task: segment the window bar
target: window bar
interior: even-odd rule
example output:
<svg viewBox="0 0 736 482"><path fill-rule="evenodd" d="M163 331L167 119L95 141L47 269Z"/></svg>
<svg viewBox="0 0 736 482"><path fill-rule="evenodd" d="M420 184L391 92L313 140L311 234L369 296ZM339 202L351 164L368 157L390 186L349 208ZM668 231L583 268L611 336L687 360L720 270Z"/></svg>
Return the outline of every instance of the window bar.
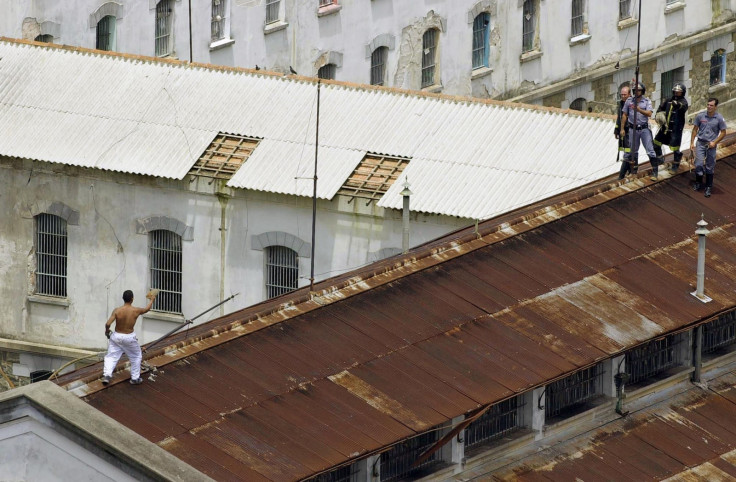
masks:
<svg viewBox="0 0 736 482"><path fill-rule="evenodd" d="M626 359L625 363L627 376L629 376L628 383L633 384L646 380L672 367L677 366L680 362L680 351L678 348L680 341L679 336L671 335L659 340L655 340L644 345L633 349L626 352Z"/></svg>
<svg viewBox="0 0 736 482"><path fill-rule="evenodd" d="M225 12L225 4L226 0L212 0L211 40L214 41L220 40L224 38Z"/></svg>
<svg viewBox="0 0 736 482"><path fill-rule="evenodd" d="M522 47L523 52L527 52L533 50L534 46L535 24L536 19L535 18L534 0L525 0L523 6L523 32L522 36L523 48Z"/></svg>
<svg viewBox="0 0 736 482"><path fill-rule="evenodd" d="M630 10L630 0L620 0L619 3L619 20L623 20L631 17Z"/></svg>
<svg viewBox="0 0 736 482"><path fill-rule="evenodd" d="M280 0L266 0L266 24L273 23L279 21L279 8Z"/></svg>
<svg viewBox="0 0 736 482"><path fill-rule="evenodd" d="M572 6L571 29L571 33L572 37L583 34L583 4L584 0L572 0Z"/></svg>
<svg viewBox="0 0 736 482"><path fill-rule="evenodd" d="M736 312L730 312L709 323L703 325L703 344L702 353L710 353L722 348L736 343Z"/></svg>
<svg viewBox="0 0 736 482"><path fill-rule="evenodd" d="M37 262L36 273L36 293L53 296L67 297L67 224L64 219L54 215L44 213L37 216L36 258Z"/></svg>
<svg viewBox="0 0 736 482"><path fill-rule="evenodd" d="M489 29L490 15L487 13L481 13L474 19L473 34L472 69L474 69L487 66L486 61L487 35L487 30Z"/></svg>
<svg viewBox="0 0 736 482"><path fill-rule="evenodd" d="M400 480L424 468L432 466L441 463L437 451L433 452L425 461L415 467L412 466L422 453L438 440L438 430L432 430L429 432L412 438L404 442L381 454L380 459L380 474L382 482Z"/></svg>
<svg viewBox="0 0 736 482"><path fill-rule="evenodd" d="M429 29L424 33L423 38L422 74L421 85L422 88L430 86L435 84L435 73L436 51L436 29Z"/></svg>
<svg viewBox="0 0 736 482"><path fill-rule="evenodd" d="M333 0L319 0L319 6L321 7L328 6L333 4Z"/></svg>
<svg viewBox="0 0 736 482"><path fill-rule="evenodd" d="M97 24L97 37L96 48L99 50L110 50L109 40L110 36L110 28L109 15L101 19Z"/></svg>
<svg viewBox="0 0 736 482"><path fill-rule="evenodd" d="M567 409L571 409L584 403L596 397L601 391L602 366L600 364L593 367L579 371L565 378L552 383L547 386L545 408L546 417L551 419L556 416L562 415Z"/></svg>
<svg viewBox="0 0 736 482"><path fill-rule="evenodd" d="M155 44L155 50L156 56L164 56L170 54L170 17L171 13L170 0L160 0L156 7L156 21Z"/></svg>
<svg viewBox="0 0 736 482"><path fill-rule="evenodd" d="M480 417L469 425L465 430L464 439L465 447L468 448L480 445L486 442L499 439L523 426L523 413L522 409L524 405L522 396L518 396L496 404L495 404Z"/></svg>
<svg viewBox="0 0 736 482"><path fill-rule="evenodd" d="M385 77L385 67L388 48L386 47L379 47L372 52L371 59L371 79L370 81L371 85L384 85Z"/></svg>

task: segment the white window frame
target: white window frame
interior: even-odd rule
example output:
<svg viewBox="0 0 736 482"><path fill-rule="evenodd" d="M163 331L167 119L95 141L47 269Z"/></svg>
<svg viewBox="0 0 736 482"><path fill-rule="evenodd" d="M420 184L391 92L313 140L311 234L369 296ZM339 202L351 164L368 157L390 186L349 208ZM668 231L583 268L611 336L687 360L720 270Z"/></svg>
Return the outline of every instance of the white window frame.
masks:
<svg viewBox="0 0 736 482"><path fill-rule="evenodd" d="M148 250L149 288L160 290L152 309L159 312L178 314L182 314L183 252L183 238L179 233L165 229L156 229L148 232Z"/></svg>
<svg viewBox="0 0 736 482"><path fill-rule="evenodd" d="M712 52L710 61L709 70L709 86L712 87L718 86L726 83L726 74L727 58L727 54L726 50L721 48L716 50ZM720 64L718 67L720 71L717 74L718 81L713 83L714 73L714 67L713 60L718 56L721 60Z"/></svg>
<svg viewBox="0 0 736 482"><path fill-rule="evenodd" d="M36 254L35 284L34 293L38 295L66 298L68 293L68 222L63 217L48 213L39 213L34 218L34 229L35 233L34 246Z"/></svg>
<svg viewBox="0 0 736 482"><path fill-rule="evenodd" d="M173 55L173 34L174 0L160 0L156 3L155 16L155 24L154 35L155 45L154 54L158 57L165 57ZM159 16L164 13L169 13L163 19ZM168 6L169 12L163 12L163 11Z"/></svg>
<svg viewBox="0 0 736 482"><path fill-rule="evenodd" d="M231 0L211 0L211 41L210 48L213 49L232 42L230 30L231 20ZM215 17L220 16L219 20ZM216 31L218 34L216 37Z"/></svg>
<svg viewBox="0 0 736 482"><path fill-rule="evenodd" d="M421 77L421 89L430 88L439 84L437 77L439 70L439 64L438 60L439 52L439 42L440 32L438 28L428 28L423 34L422 41L422 54ZM433 40L432 45L428 45L428 34L431 34Z"/></svg>

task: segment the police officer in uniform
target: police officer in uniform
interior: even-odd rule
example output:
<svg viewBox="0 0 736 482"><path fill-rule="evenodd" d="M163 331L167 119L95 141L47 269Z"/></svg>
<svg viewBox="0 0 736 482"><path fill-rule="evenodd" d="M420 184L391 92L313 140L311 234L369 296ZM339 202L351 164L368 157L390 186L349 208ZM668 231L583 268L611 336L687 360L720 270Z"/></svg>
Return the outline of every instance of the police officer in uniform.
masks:
<svg viewBox="0 0 736 482"><path fill-rule="evenodd" d="M686 121L686 113L689 106L685 96L686 92L686 88L684 84L678 82L673 87L672 92L672 96L668 98L661 104L657 110L658 116L664 118L659 130L653 141L655 152L658 158L658 165L664 162L662 150L662 145L667 145L673 153L673 162L670 168L671 172L675 173L678 169L683 155L680 149L682 134Z"/></svg>
<svg viewBox="0 0 736 482"><path fill-rule="evenodd" d="M614 128L614 136L618 141L618 149L624 156L629 152L628 125L624 124L622 125L622 110L624 105L630 94L630 88L627 86L622 86L620 92L620 100L618 104L616 124ZM623 179L628 171L632 171L632 174L637 174L637 166L632 166L627 162L622 162L622 163L619 175L619 179ZM620 136L620 131L623 125L625 134L626 135Z"/></svg>
<svg viewBox="0 0 736 482"><path fill-rule="evenodd" d="M703 175L705 172L705 197L711 197L716 160L716 152L717 144L722 140L726 133L726 124L724 118L717 112L718 98L709 98L706 111L698 113L694 119L691 140L691 151L695 151L695 171L696 179L692 189L698 191L703 187Z"/></svg>
<svg viewBox="0 0 736 482"><path fill-rule="evenodd" d="M643 144L652 166L652 180L656 180L658 172L658 164L656 154L654 150L652 133L649 127L648 121L652 114L653 108L650 99L644 96L646 89L642 83L638 83L634 90L634 96L630 97L625 103L622 110L622 125L628 124L629 128L630 152L624 156L624 161L629 164L628 169L635 174L634 166L638 166L638 154L640 142ZM625 135L625 129L622 127L619 133L620 137Z"/></svg>

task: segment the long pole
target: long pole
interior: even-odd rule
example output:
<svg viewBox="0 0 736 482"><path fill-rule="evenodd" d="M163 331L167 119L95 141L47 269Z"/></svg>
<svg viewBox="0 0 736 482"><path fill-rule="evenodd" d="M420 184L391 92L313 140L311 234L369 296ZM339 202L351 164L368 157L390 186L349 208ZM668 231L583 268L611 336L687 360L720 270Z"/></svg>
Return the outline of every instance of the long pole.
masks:
<svg viewBox="0 0 736 482"><path fill-rule="evenodd" d="M641 16L643 0L639 0L638 11L637 34L637 50L635 72L635 82L632 90L634 91L634 99L632 102L634 105L633 124L634 128L632 134L632 142L630 148L632 149L636 148L637 152L636 153L632 151L630 159L632 163L631 169L633 168L634 156L638 157L639 139L639 135L636 129L637 123L637 110L639 102L636 93L639 82L640 64L640 39L642 18Z"/></svg>
<svg viewBox="0 0 736 482"><path fill-rule="evenodd" d="M312 209L312 221L311 244L311 258L310 281L310 292L314 290L315 245L316 225L317 193L317 184L318 178L317 174L318 158L319 134L320 97L321 79L318 78L317 89L316 129L315 150L313 186Z"/></svg>
<svg viewBox="0 0 736 482"><path fill-rule="evenodd" d="M189 28L189 46L190 62L193 62L192 43L192 15L191 0L189 0L188 3L188 10L189 16L188 14Z"/></svg>

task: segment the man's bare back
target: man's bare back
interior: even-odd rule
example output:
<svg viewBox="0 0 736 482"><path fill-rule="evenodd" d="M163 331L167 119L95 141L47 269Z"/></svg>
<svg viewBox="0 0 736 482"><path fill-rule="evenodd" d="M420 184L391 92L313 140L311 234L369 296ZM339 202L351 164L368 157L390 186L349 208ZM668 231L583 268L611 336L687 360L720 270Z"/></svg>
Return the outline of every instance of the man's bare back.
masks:
<svg viewBox="0 0 736 482"><path fill-rule="evenodd" d="M129 334L133 332L138 316L148 312L152 306L156 296L155 292L149 292L145 297L150 300L146 308L141 308L132 306L132 300L119 307L115 308L112 313L106 324L106 334L109 338L110 326L115 321L115 332L122 334Z"/></svg>

